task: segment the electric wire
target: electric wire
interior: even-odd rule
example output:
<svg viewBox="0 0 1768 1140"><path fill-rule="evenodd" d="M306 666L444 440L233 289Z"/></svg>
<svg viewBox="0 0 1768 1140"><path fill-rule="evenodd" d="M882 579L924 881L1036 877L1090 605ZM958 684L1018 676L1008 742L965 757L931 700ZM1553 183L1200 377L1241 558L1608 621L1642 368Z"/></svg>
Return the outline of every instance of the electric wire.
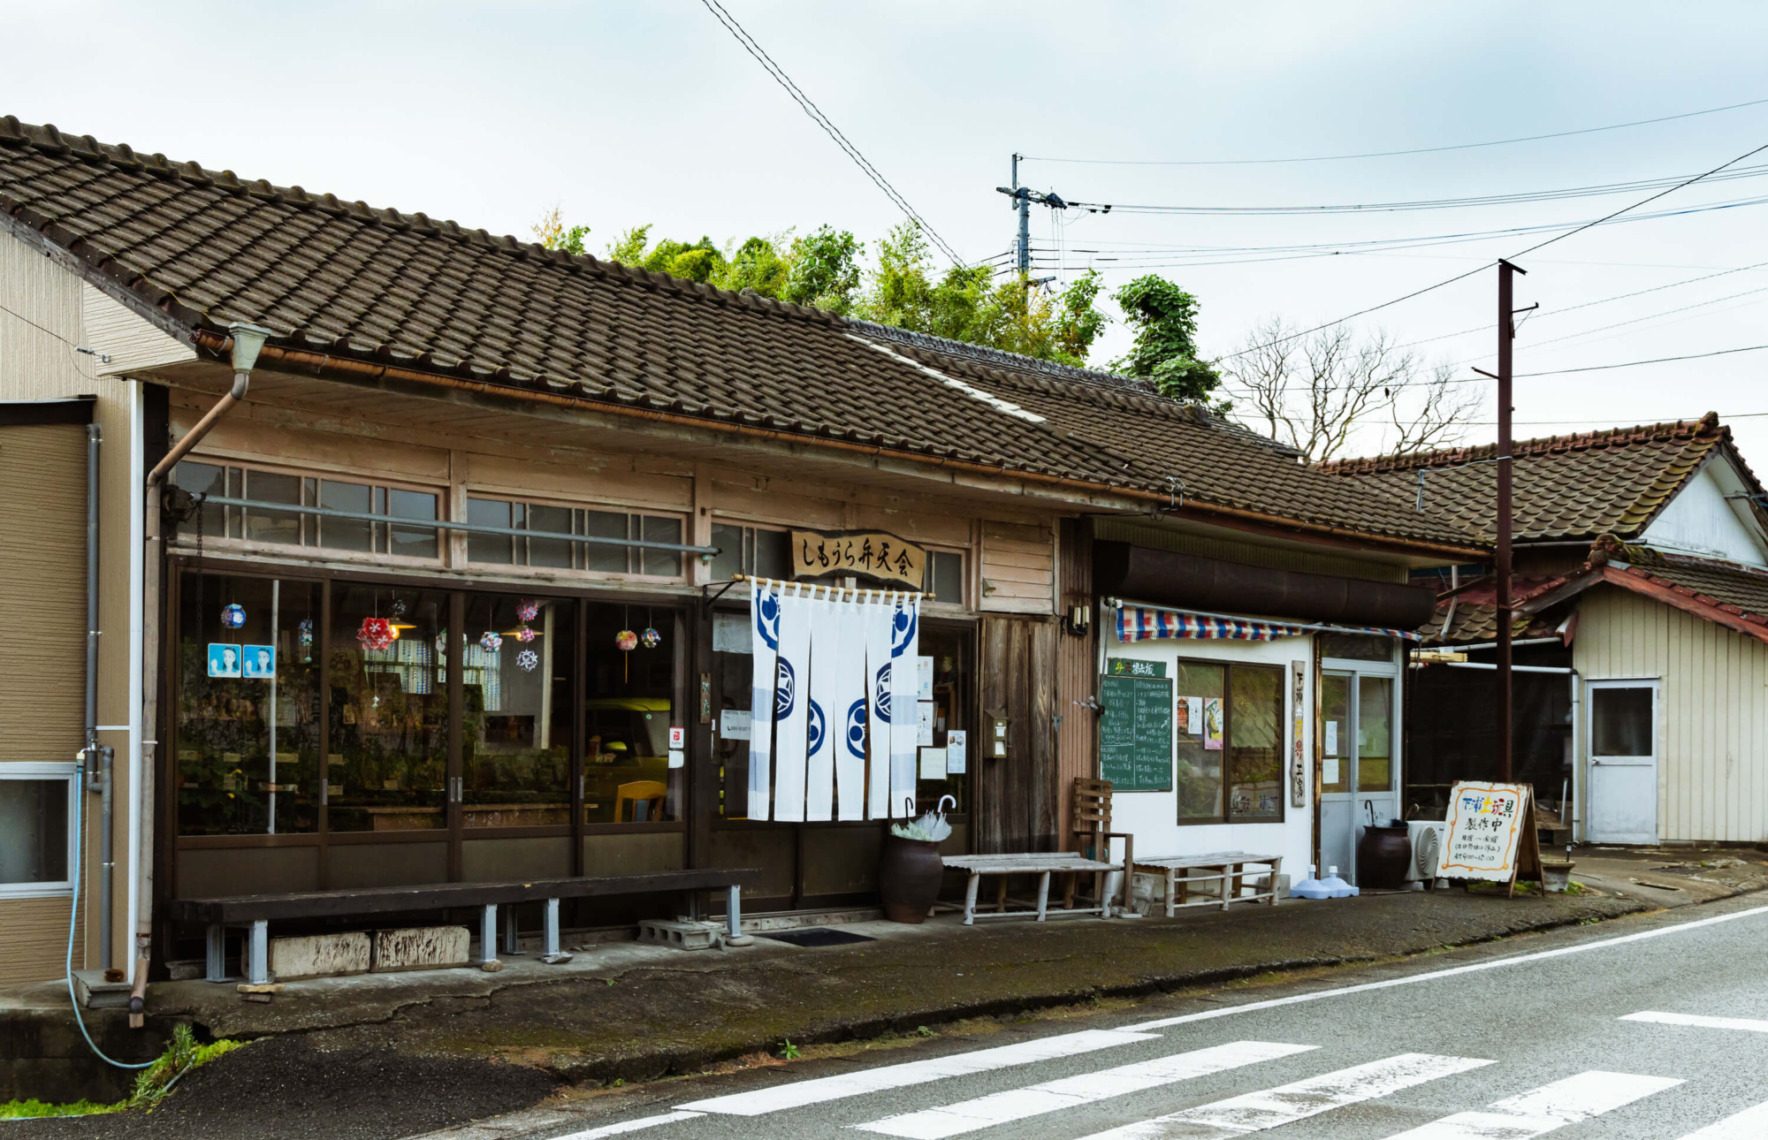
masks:
<svg viewBox="0 0 1768 1140"><path fill-rule="evenodd" d="M1193 160L1136 160L1071 158L1023 155L1021 160L1068 164L1142 166L1215 166L1305 163L1402 156L1464 150L1523 143L1590 134L1669 122L1768 104L1768 97L1712 108L1602 126L1480 142L1373 152L1278 158Z"/></svg>
<svg viewBox="0 0 1768 1140"><path fill-rule="evenodd" d="M770 75L891 200L926 233L932 242L956 265L966 265L965 261L907 201L854 145L722 6L719 0L701 0L705 7Z"/></svg>

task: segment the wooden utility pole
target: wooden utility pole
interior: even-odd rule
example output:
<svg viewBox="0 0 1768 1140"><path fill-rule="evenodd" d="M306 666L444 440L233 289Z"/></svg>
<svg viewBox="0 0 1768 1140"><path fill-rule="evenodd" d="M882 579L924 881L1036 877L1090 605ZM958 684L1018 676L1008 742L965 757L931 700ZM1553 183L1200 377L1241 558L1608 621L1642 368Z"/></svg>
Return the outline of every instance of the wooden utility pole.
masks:
<svg viewBox="0 0 1768 1140"><path fill-rule="evenodd" d="M1499 782L1510 782L1513 776L1512 605L1512 466L1512 364L1514 333L1513 275L1527 272L1500 259L1498 285L1497 403L1498 407L1496 552L1495 556L1497 685L1496 719Z"/></svg>

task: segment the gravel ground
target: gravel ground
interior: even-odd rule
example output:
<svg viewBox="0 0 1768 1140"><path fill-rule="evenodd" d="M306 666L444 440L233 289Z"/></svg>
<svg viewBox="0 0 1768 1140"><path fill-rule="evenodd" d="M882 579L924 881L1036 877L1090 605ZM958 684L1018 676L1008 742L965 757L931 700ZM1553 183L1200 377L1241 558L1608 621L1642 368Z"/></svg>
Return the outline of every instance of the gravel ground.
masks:
<svg viewBox="0 0 1768 1140"><path fill-rule="evenodd" d="M554 1080L536 1068L496 1061L407 1055L387 1049L318 1049L302 1038L283 1037L258 1041L193 1072L154 1112L22 1122L9 1131L0 1124L0 1138L12 1139L156 1140L393 1140L531 1106L554 1093Z"/></svg>

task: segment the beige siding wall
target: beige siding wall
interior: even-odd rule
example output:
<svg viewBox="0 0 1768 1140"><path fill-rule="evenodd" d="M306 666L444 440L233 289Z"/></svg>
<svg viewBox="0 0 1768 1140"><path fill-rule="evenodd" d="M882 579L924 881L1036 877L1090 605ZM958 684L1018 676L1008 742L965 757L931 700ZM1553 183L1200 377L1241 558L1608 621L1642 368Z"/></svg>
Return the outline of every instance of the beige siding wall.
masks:
<svg viewBox="0 0 1768 1140"><path fill-rule="evenodd" d="M1583 679L1659 679L1661 722L1658 728L1659 782L1658 826L1660 839L1756 842L1768 839L1768 645L1636 594L1602 586L1581 601L1573 664Z"/></svg>
<svg viewBox="0 0 1768 1140"><path fill-rule="evenodd" d="M62 976L66 954L70 900L66 898L0 900L0 986L51 981ZM73 964L77 970L85 964L77 953ZM85 932L83 923L76 936L83 940Z"/></svg>

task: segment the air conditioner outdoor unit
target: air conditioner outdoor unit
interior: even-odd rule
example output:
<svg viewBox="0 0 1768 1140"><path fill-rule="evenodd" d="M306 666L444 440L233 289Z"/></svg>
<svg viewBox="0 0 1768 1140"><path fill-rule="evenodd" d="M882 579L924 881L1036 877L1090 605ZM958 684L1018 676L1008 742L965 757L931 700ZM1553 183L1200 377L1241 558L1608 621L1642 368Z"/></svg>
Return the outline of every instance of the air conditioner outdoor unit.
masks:
<svg viewBox="0 0 1768 1140"><path fill-rule="evenodd" d="M1411 821L1407 824L1412 856L1405 876L1408 881L1418 881L1429 883L1436 879L1436 871L1444 837L1445 821Z"/></svg>

